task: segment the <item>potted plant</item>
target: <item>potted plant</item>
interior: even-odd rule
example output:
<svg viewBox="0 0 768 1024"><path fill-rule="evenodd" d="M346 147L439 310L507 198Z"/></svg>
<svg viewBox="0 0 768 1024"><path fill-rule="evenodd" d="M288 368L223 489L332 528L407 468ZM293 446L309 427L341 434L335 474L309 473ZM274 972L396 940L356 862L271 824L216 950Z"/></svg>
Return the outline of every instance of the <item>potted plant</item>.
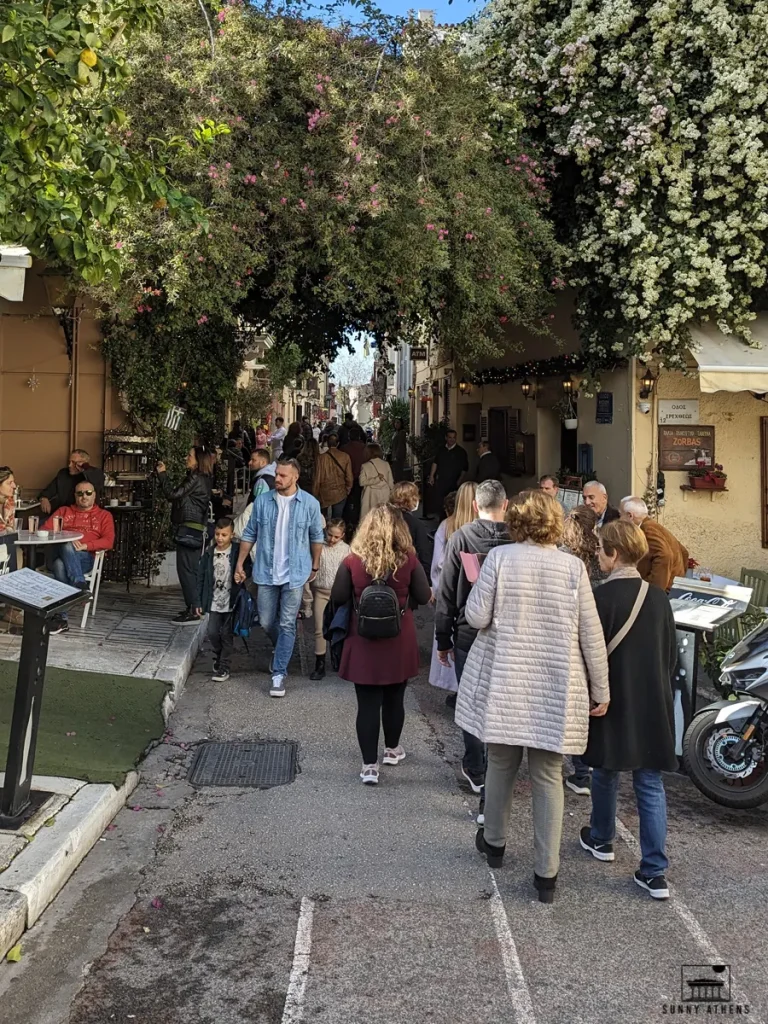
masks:
<svg viewBox="0 0 768 1024"><path fill-rule="evenodd" d="M553 407L553 410L557 412L566 429L571 430L577 429L578 423L577 412L570 394L559 400Z"/></svg>
<svg viewBox="0 0 768 1024"><path fill-rule="evenodd" d="M721 464L716 464L713 468L698 467L689 471L690 486L695 489L720 490L724 490L727 476Z"/></svg>

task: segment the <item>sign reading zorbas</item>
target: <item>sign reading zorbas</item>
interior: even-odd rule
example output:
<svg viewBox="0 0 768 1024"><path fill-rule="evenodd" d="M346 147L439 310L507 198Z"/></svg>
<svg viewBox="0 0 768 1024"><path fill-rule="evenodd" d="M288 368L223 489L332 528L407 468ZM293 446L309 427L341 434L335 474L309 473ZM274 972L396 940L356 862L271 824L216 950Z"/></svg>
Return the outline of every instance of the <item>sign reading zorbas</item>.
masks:
<svg viewBox="0 0 768 1024"><path fill-rule="evenodd" d="M715 465L715 428L711 426L661 426L659 430L659 470L664 471L688 471L697 467L710 468Z"/></svg>

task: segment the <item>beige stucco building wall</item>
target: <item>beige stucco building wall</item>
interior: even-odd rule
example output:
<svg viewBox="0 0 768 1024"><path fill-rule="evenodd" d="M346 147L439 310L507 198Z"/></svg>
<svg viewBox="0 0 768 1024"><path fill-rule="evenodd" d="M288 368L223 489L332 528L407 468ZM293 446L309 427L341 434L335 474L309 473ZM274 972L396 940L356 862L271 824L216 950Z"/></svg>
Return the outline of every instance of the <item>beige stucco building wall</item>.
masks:
<svg viewBox="0 0 768 1024"><path fill-rule="evenodd" d="M70 361L62 328L51 309L51 297L57 283L49 278L47 287L42 265L37 263L26 273L24 299L20 302L0 301L0 464L11 466L25 497L36 493L66 464L69 452L75 447L87 449L94 465L102 465L103 430L118 427L124 414L109 381L108 371L101 350L101 335L98 323L87 310L81 309L74 325L74 350Z"/></svg>
<svg viewBox="0 0 768 1024"><path fill-rule="evenodd" d="M662 370L657 383L650 413L645 415L636 411L634 418L633 479L631 491L643 496L648 483L648 466L652 463L654 484L658 457L657 403L661 399L697 399L700 404L700 424L715 427L715 461L722 464L728 476L726 493L681 491L681 485L688 483L688 474L682 471L665 471L666 504L659 512L659 520L682 541L696 560L719 574L737 579L742 567L768 569L768 552L762 547L761 524L762 507L760 425L761 417L768 415L768 406L748 392L719 392L708 394L700 392L697 374L694 367L689 375Z"/></svg>

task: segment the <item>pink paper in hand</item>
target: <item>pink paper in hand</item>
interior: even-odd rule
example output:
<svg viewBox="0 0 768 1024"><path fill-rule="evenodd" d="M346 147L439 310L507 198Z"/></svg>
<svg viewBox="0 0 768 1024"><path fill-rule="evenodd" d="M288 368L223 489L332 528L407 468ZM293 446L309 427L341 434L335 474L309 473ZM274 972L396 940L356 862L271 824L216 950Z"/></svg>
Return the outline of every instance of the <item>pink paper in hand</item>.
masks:
<svg viewBox="0 0 768 1024"><path fill-rule="evenodd" d="M469 583L473 585L479 577L481 566L485 556L467 552L460 552L462 568Z"/></svg>

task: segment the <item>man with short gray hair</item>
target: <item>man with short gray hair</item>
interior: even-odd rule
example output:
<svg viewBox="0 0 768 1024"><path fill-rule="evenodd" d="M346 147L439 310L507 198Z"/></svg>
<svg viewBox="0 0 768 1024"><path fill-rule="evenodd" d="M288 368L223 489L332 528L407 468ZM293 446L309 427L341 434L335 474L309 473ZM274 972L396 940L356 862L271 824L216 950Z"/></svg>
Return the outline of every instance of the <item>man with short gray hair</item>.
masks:
<svg viewBox="0 0 768 1024"><path fill-rule="evenodd" d="M606 486L599 481L593 480L584 484L582 491L584 503L594 511L597 517L596 527L600 527L619 518L619 511L609 504Z"/></svg>
<svg viewBox="0 0 768 1024"><path fill-rule="evenodd" d="M436 601L435 632L439 661L447 667L453 659L459 684L469 651L478 632L466 622L465 606L483 559L493 547L511 542L505 518L508 502L504 487L499 480L486 480L478 485L473 503L478 518L452 534L447 542ZM482 794L484 789L485 767L485 751L483 743L471 734L464 732L465 753L461 771L475 793Z"/></svg>
<svg viewBox="0 0 768 1024"><path fill-rule="evenodd" d="M648 552L638 564L637 568L642 578L649 583L658 586L665 591L669 591L676 576L685 576L688 565L688 552L672 533L659 523L650 518L647 504L642 498L635 496L627 496L620 502L621 518L640 528L645 535L648 545Z"/></svg>

